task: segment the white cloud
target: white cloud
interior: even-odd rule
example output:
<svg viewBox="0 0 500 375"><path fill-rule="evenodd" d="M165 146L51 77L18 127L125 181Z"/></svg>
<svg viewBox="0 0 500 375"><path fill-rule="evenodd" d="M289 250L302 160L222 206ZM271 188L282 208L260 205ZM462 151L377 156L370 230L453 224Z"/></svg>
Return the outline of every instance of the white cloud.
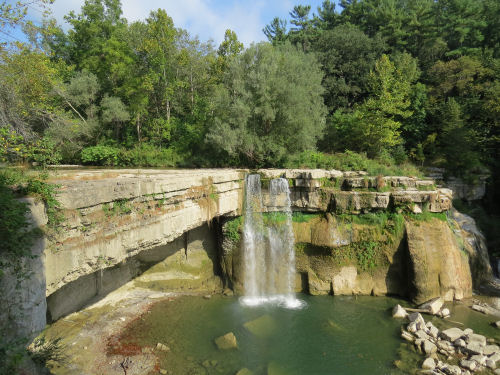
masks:
<svg viewBox="0 0 500 375"><path fill-rule="evenodd" d="M173 19L176 26L186 29L192 36L197 35L202 41L212 39L217 46L222 41L226 29L231 29L235 31L239 39L247 46L252 42L260 41L266 39L261 30L269 20L265 13L270 8L277 10L289 9L290 0L283 0L270 2L263 0L235 0L231 1L221 0L122 0L123 16L130 21L144 20L148 17L150 12L159 8L165 9ZM62 25L64 22L64 16L71 11L79 12L84 0L56 0L52 7L52 14ZM35 12L30 12L33 19L41 16Z"/></svg>

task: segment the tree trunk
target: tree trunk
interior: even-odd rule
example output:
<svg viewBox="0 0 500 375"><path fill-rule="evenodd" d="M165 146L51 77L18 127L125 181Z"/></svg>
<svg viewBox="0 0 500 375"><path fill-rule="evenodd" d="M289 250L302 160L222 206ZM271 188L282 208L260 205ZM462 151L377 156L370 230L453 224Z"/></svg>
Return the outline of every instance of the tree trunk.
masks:
<svg viewBox="0 0 500 375"><path fill-rule="evenodd" d="M138 141L140 145L142 141L141 136L141 127L140 118L140 114L137 114L136 121L136 125L138 140Z"/></svg>

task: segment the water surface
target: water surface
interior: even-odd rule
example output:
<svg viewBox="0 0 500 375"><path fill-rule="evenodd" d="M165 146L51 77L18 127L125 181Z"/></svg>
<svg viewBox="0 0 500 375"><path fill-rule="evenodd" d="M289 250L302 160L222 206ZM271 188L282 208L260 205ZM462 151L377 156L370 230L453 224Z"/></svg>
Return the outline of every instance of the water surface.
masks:
<svg viewBox="0 0 500 375"><path fill-rule="evenodd" d="M390 310L399 300L381 297L343 297L298 295L308 305L302 309L288 309L273 305L250 307L241 305L236 297L214 296L210 299L188 296L158 303L148 312L131 324L120 339L121 345L131 347L153 347L159 342L170 346L170 352L160 354L160 368L168 370L173 374L234 374L242 368L247 368L257 375L271 374L275 375L366 374L399 374L393 364L402 341L399 337L401 322L390 317ZM238 349L218 350L213 339L232 331L238 340ZM249 331L244 324L256 320Z"/></svg>

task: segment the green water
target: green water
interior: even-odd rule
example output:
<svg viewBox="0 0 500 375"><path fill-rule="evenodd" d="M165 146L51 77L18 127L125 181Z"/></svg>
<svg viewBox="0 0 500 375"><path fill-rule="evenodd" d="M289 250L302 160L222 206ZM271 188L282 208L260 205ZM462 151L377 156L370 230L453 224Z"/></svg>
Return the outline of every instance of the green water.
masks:
<svg viewBox="0 0 500 375"><path fill-rule="evenodd" d="M168 370L174 375L189 374L234 374L242 368L249 368L255 375L376 374L399 374L393 365L401 343L399 336L401 322L391 318L390 311L399 300L379 297L340 297L299 295L307 303L307 307L300 310L289 310L275 306L245 307L240 305L237 298L215 296L210 299L186 296L156 304L151 310L129 326L120 339L120 345L132 347L154 347L158 341L169 346L170 352L160 354L160 368ZM238 349L218 350L213 339L232 331L238 340ZM244 323L260 318L255 324L254 334L245 328Z"/></svg>

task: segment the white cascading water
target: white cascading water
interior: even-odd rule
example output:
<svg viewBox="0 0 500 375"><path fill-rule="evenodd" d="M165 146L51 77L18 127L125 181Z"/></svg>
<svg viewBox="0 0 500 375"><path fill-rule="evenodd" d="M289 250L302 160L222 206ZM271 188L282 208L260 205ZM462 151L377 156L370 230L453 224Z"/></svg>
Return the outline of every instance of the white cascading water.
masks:
<svg viewBox="0 0 500 375"><path fill-rule="evenodd" d="M262 213L262 199L260 175L256 174L254 175L248 175L246 179L246 187L243 235L244 239L244 274L245 300L247 304L256 304L265 287L265 277L266 273L264 227Z"/></svg>
<svg viewBox="0 0 500 375"><path fill-rule="evenodd" d="M242 299L242 304L254 306L266 303L277 303L288 308L298 308L303 305L302 301L296 299L294 291L295 279L295 264L294 241L290 195L288 181L283 178L270 180L269 194L270 204L276 211L284 216L272 223L266 228L262 216L262 198L259 175L248 175L246 182L246 198L243 235L244 239L244 249L245 295Z"/></svg>

